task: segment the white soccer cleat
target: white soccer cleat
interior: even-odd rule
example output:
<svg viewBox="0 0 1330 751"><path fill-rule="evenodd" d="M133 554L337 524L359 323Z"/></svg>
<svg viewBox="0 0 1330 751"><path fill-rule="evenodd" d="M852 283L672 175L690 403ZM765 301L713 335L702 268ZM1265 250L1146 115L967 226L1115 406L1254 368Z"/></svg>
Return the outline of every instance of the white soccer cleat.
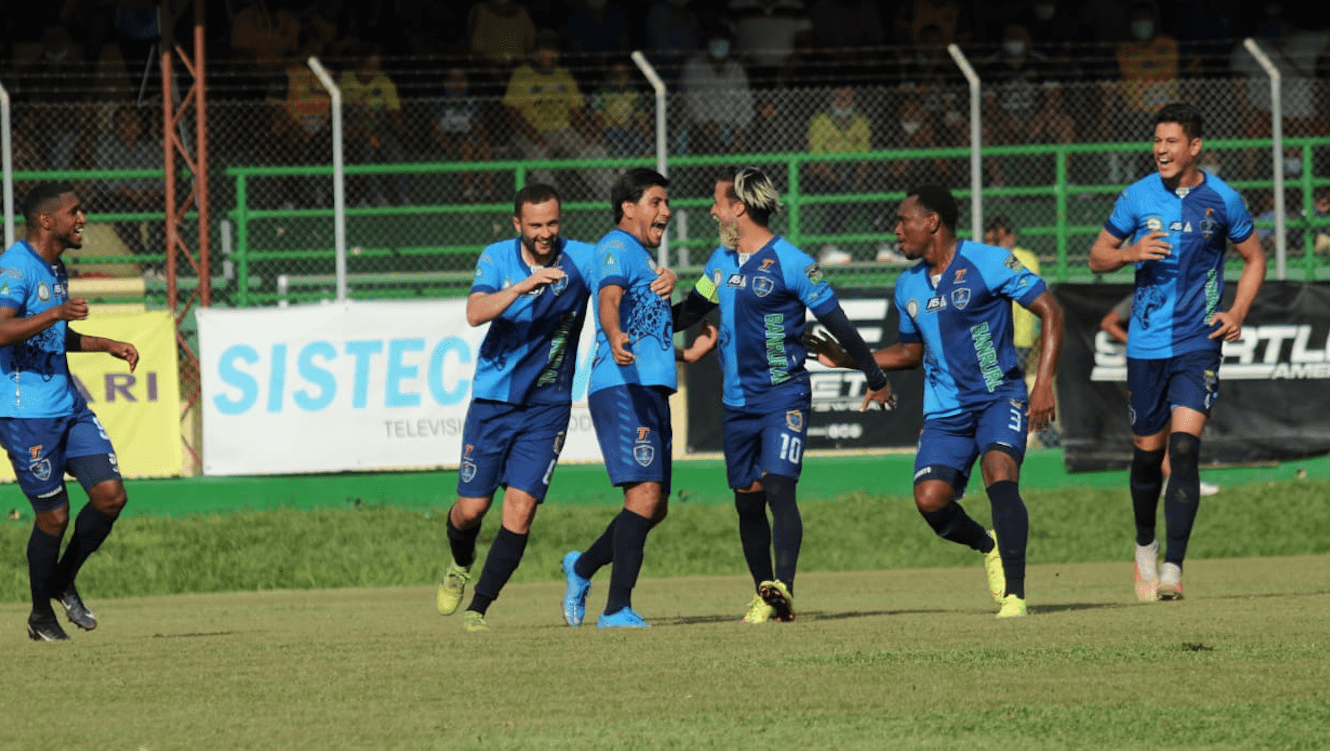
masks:
<svg viewBox="0 0 1330 751"><path fill-rule="evenodd" d="M1157 600L1160 581L1159 576L1159 557L1160 545L1157 537L1147 546L1136 545L1135 552L1135 570L1134 574L1136 595L1138 600L1144 602L1152 602Z"/></svg>

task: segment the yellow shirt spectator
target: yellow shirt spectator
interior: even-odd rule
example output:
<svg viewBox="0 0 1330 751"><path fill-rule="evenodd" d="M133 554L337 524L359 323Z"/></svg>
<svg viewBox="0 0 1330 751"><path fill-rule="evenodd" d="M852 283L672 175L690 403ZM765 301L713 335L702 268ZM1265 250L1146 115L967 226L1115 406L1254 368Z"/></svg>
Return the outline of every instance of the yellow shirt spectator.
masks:
<svg viewBox="0 0 1330 751"><path fill-rule="evenodd" d="M510 79L503 101L505 105L517 110L526 121L537 130L544 131L564 130L570 128L572 112L584 107L585 101L575 80L566 68L556 67L547 72L539 72L528 64L517 68Z"/></svg>
<svg viewBox="0 0 1330 751"><path fill-rule="evenodd" d="M1029 349L1034 347L1038 326L1038 319L1034 314L1018 304L1013 303L1013 342L1016 347ZM1040 266L1038 258L1032 251L1014 246L1011 251L1026 268L1033 273L1038 274L1040 270Z"/></svg>

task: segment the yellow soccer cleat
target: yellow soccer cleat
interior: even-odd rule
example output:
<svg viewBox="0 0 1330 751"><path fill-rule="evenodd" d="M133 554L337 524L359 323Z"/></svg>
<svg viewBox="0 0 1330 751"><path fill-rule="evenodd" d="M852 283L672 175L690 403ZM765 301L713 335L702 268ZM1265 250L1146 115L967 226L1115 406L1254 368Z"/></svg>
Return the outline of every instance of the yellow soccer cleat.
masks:
<svg viewBox="0 0 1330 751"><path fill-rule="evenodd" d="M463 627L466 632L480 632L487 631L488 627L484 615L477 611L469 610L464 612L463 621Z"/></svg>
<svg viewBox="0 0 1330 751"><path fill-rule="evenodd" d="M1028 608L1025 600L1014 595L1006 595L1001 602L1001 607L996 617L999 618L1011 618L1024 617L1028 615Z"/></svg>
<svg viewBox="0 0 1330 751"><path fill-rule="evenodd" d="M451 562L444 578L439 582L436 599L437 611L442 615L451 615L458 609L465 590L465 586L470 577L470 566L463 567Z"/></svg>
<svg viewBox="0 0 1330 751"><path fill-rule="evenodd" d="M764 623L770 620L774 614L774 609L758 594L754 594L746 613L740 621L745 624L757 624Z"/></svg>
<svg viewBox="0 0 1330 751"><path fill-rule="evenodd" d="M771 619L780 622L790 622L795 620L795 615L792 603L793 599L790 591L786 585L778 580L762 582L757 593L772 609Z"/></svg>
<svg viewBox="0 0 1330 751"><path fill-rule="evenodd" d="M991 530L987 533L994 541L994 548L983 556L987 577L987 582L990 593L996 603L1001 605L1004 600L1006 586L1004 570L999 550L995 531Z"/></svg>

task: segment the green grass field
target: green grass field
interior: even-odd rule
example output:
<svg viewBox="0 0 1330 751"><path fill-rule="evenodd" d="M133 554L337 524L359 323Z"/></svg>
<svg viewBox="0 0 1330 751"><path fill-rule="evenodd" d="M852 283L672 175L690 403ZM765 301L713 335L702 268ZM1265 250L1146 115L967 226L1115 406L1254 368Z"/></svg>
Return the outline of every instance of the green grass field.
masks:
<svg viewBox="0 0 1330 751"><path fill-rule="evenodd" d="M0 749L462 749L801 748L834 749L1320 749L1330 722L1330 555L1256 559L1200 560L1188 565L1188 599L1177 603L1135 604L1128 563L1037 565L1030 570L1031 617L998 622L977 560L968 567L802 574L798 622L749 627L739 623L749 586L741 576L646 579L639 586L634 604L655 624L651 630L627 632L564 627L558 611L559 582L515 583L491 609L489 633L463 633L459 614L444 619L434 611L432 587L292 591L92 600L104 625L65 644L34 644L21 637L26 604L0 604L7 655L0 672L7 700ZM591 610L604 602L604 576L591 590Z"/></svg>

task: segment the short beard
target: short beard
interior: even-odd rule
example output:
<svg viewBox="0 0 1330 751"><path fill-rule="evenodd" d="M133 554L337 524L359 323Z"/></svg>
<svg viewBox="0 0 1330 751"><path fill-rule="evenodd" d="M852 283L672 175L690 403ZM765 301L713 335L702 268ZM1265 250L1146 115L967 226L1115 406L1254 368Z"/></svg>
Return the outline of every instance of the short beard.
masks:
<svg viewBox="0 0 1330 751"><path fill-rule="evenodd" d="M724 223L718 223L719 237L719 241L722 246L732 250L737 250L737 246L739 241L739 233L737 223L728 225Z"/></svg>

